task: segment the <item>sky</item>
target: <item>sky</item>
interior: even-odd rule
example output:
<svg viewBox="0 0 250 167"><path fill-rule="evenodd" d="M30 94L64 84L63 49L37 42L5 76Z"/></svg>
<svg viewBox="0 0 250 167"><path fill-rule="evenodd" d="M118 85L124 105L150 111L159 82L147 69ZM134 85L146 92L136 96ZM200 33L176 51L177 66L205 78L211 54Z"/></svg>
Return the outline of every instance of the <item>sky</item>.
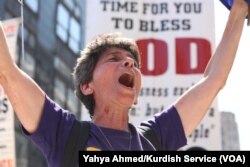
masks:
<svg viewBox="0 0 250 167"><path fill-rule="evenodd" d="M242 37L238 49L235 61L227 82L225 86L221 91L218 96L218 106L220 111L226 111L231 112L235 114L235 118L238 125L239 134L240 142L240 150L250 150L250 96L249 98L250 92L250 27L245 24L244 27ZM227 19L229 12L221 3L219 0L214 0L215 8L215 21L216 45L218 44L224 30Z"/></svg>

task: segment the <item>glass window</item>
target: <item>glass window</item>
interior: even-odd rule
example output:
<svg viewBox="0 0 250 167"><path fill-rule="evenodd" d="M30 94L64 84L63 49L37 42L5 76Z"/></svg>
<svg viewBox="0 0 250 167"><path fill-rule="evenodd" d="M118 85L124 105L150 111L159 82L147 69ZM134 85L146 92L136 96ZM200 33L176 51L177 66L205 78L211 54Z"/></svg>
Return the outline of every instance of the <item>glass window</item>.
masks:
<svg viewBox="0 0 250 167"><path fill-rule="evenodd" d="M25 2L27 5L32 11L37 13L38 11L38 0L25 0Z"/></svg>
<svg viewBox="0 0 250 167"><path fill-rule="evenodd" d="M74 12L75 16L80 18L81 16L81 10L79 6L76 6Z"/></svg>
<svg viewBox="0 0 250 167"><path fill-rule="evenodd" d="M25 53L24 57L21 57L20 65L21 69L31 77L33 78L35 73L35 62L34 57L31 56L30 53L26 52Z"/></svg>
<svg viewBox="0 0 250 167"><path fill-rule="evenodd" d="M75 18L72 17L70 20L70 29L69 33L70 31L69 44L70 48L76 53L80 52L79 51L80 35L80 26L78 22L77 22Z"/></svg>
<svg viewBox="0 0 250 167"><path fill-rule="evenodd" d="M57 70L59 72L64 75L64 77L68 79L69 80L73 79L71 77L71 71L69 67L58 57L55 57L54 60L54 66Z"/></svg>
<svg viewBox="0 0 250 167"><path fill-rule="evenodd" d="M59 4L58 7L58 12L57 19L58 21L61 25L62 26L66 28L68 27L69 13L66 9L62 4Z"/></svg>
<svg viewBox="0 0 250 167"><path fill-rule="evenodd" d="M70 38L69 43L70 48L75 52L73 53L77 53L76 54L80 52L79 49L79 43L75 40L72 38Z"/></svg>
<svg viewBox="0 0 250 167"><path fill-rule="evenodd" d="M80 33L80 26L78 22L77 23L76 19L72 18L70 20L70 35L75 39L78 41L80 40L80 35L79 37Z"/></svg>
<svg viewBox="0 0 250 167"><path fill-rule="evenodd" d="M73 5L76 5L70 0L65 0L63 5L63 3L58 4L57 17L56 33L61 40L67 44L70 49L75 53L78 54L80 50L81 34L81 27L80 23L77 19L81 12L79 7Z"/></svg>
<svg viewBox="0 0 250 167"><path fill-rule="evenodd" d="M67 30L61 26L59 25L57 25L56 28L56 32L57 34L60 38L61 39L65 42L67 41Z"/></svg>
<svg viewBox="0 0 250 167"><path fill-rule="evenodd" d="M77 115L78 103L77 99L72 89L68 89L68 97L67 102L68 110L72 112L76 115Z"/></svg>
<svg viewBox="0 0 250 167"><path fill-rule="evenodd" d="M35 36L34 35L30 33L29 35L28 42L29 46L32 46L30 47L35 48Z"/></svg>
<svg viewBox="0 0 250 167"><path fill-rule="evenodd" d="M24 27L23 32L24 37L24 41L27 41L28 37L28 33L29 33L26 27ZM18 34L19 37L22 38L22 31L21 33L22 30L20 25L18 31L19 31Z"/></svg>
<svg viewBox="0 0 250 167"><path fill-rule="evenodd" d="M64 0L65 4L69 7L70 10L74 10L74 4L73 0Z"/></svg>
<svg viewBox="0 0 250 167"><path fill-rule="evenodd" d="M59 4L58 7L57 19L57 23L56 32L59 37L65 42L67 41L67 33L68 25L69 17L70 17L69 13L66 9L62 4Z"/></svg>
<svg viewBox="0 0 250 167"><path fill-rule="evenodd" d="M63 107L65 104L66 99L65 97L66 87L64 83L59 78L55 78L54 89L54 98L57 103Z"/></svg>
<svg viewBox="0 0 250 167"><path fill-rule="evenodd" d="M23 33L24 37L23 35L24 38L24 41L28 43L27 44L32 48L35 48L36 44L36 38L34 34L29 31L25 26L23 31L24 35ZM20 39L22 39L21 25L19 28L19 32L18 34Z"/></svg>

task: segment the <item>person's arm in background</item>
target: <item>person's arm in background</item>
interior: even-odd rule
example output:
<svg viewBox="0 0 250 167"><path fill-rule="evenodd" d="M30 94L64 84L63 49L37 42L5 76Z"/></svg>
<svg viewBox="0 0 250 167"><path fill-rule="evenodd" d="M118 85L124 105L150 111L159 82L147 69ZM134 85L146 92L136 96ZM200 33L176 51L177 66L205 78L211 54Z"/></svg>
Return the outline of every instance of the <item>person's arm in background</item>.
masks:
<svg viewBox="0 0 250 167"><path fill-rule="evenodd" d="M0 84L3 86L4 90L8 97L19 119L23 126L29 133L33 133L37 128L42 115L43 107L45 100L45 93L41 89L30 77L20 70L12 59L9 51L4 33L2 24L0 21Z"/></svg>
<svg viewBox="0 0 250 167"><path fill-rule="evenodd" d="M244 22L248 12L248 4L243 0L234 0L234 3L231 9L225 29L221 40L214 54L208 64L201 80L195 85L180 97L174 104L180 116L184 129L186 136L192 133L193 131L198 125L207 112L213 101L217 95L219 91L223 88L226 83L229 74L233 64L238 46L242 32L244 24Z"/></svg>

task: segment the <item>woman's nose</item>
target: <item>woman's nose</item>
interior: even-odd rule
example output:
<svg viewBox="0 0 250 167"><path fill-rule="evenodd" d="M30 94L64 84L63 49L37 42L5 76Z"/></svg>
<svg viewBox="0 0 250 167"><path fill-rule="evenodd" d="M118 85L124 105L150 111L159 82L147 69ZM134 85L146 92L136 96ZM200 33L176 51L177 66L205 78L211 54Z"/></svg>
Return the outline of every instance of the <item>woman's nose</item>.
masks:
<svg viewBox="0 0 250 167"><path fill-rule="evenodd" d="M123 66L132 68L133 66L134 68L135 63L134 65L134 60L132 58L128 57L124 59L126 60L123 61Z"/></svg>

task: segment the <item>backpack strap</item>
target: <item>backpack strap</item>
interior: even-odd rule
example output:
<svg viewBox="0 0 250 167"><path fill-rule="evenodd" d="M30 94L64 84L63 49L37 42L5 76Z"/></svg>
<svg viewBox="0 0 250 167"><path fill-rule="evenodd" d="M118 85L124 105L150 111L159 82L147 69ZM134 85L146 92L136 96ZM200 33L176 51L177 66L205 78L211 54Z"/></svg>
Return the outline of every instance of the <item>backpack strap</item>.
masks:
<svg viewBox="0 0 250 167"><path fill-rule="evenodd" d="M149 140L151 144L155 147L156 151L162 150L161 145L158 139L153 131L150 127L146 126L140 126L137 128L142 135L144 137L148 140Z"/></svg>
<svg viewBox="0 0 250 167"><path fill-rule="evenodd" d="M63 155L62 163L62 167L67 167L71 166L74 167L78 165L78 151L83 150L86 146L88 139L90 131L90 126L88 122L86 121L81 121L75 120L73 123L69 136L66 143L65 149ZM146 126L141 126L137 128L142 135L144 137L151 142L151 143L155 148L157 150L161 150L161 145L155 134L152 129Z"/></svg>
<svg viewBox="0 0 250 167"><path fill-rule="evenodd" d="M78 151L83 150L85 147L87 143L89 135L90 127L89 123L87 121L83 121L81 122L77 120L76 119L73 123L65 148L63 155L62 163L62 167L70 167L68 166L76 167L78 164Z"/></svg>

